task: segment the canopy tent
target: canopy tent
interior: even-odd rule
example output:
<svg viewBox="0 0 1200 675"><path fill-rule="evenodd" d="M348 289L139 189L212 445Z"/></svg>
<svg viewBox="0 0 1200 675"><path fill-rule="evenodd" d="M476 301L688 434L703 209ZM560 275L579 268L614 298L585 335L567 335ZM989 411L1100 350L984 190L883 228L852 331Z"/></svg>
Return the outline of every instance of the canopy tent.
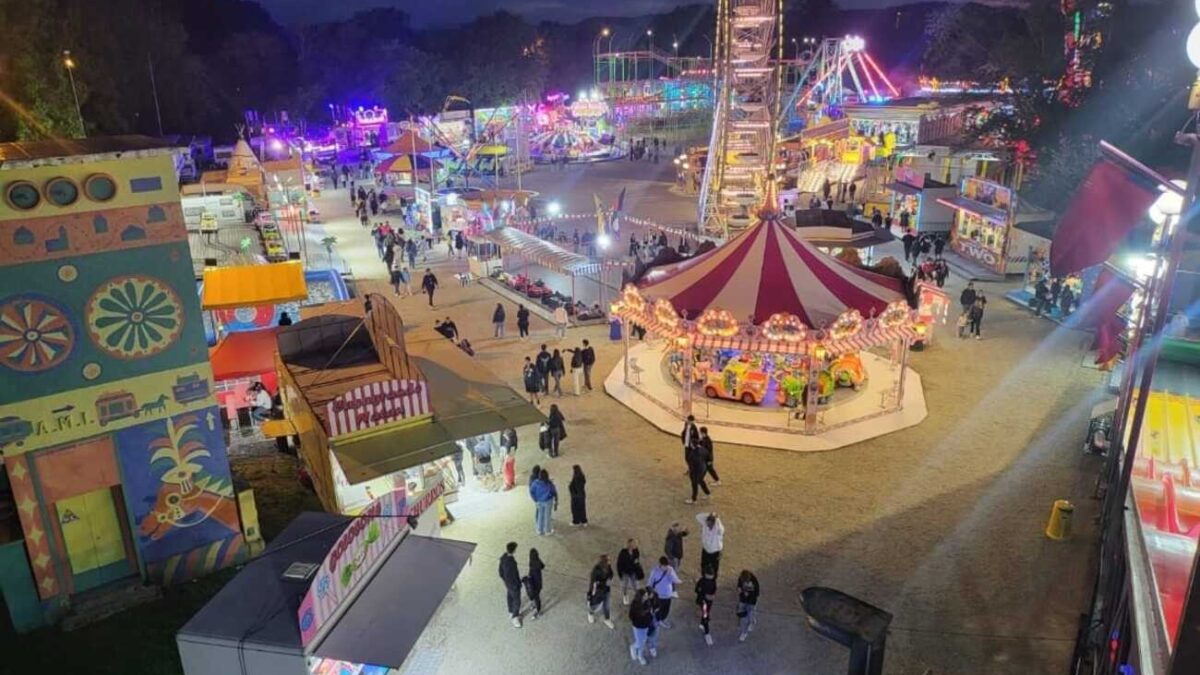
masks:
<svg viewBox="0 0 1200 675"><path fill-rule="evenodd" d="M415 159L415 164L418 171L427 172L440 167L440 162L422 155L411 156L407 155L397 155L379 163L375 170L377 174L394 173L412 173Z"/></svg>
<svg viewBox="0 0 1200 675"><path fill-rule="evenodd" d="M570 275L574 275L598 269L598 265L585 256L574 253L516 228L502 227L483 233L483 238L495 244L504 252L514 252L544 267Z"/></svg>
<svg viewBox="0 0 1200 675"><path fill-rule="evenodd" d="M428 154L437 156L447 152L448 150L417 135L410 131L406 131L386 146L385 152L396 155L423 155Z"/></svg>
<svg viewBox="0 0 1200 675"><path fill-rule="evenodd" d="M257 330L232 332L223 337L217 345L209 349L209 356L213 371L214 381L219 381L261 376L266 373L274 374L278 327L270 327Z"/></svg>
<svg viewBox="0 0 1200 675"><path fill-rule="evenodd" d="M650 271L644 276L640 289L641 295L651 301L666 298L680 314L692 320L710 309L726 311L737 320L761 324L777 313L793 314L811 328L821 328L831 323L848 310L856 310L864 317L879 315L891 303L905 300L904 281L858 268L826 255L783 224L781 214L773 209L761 216L755 224L721 247L690 260Z"/></svg>
<svg viewBox="0 0 1200 675"><path fill-rule="evenodd" d="M203 275L202 308L207 310L268 305L307 300L308 292L302 264L298 261L276 263L205 268Z"/></svg>

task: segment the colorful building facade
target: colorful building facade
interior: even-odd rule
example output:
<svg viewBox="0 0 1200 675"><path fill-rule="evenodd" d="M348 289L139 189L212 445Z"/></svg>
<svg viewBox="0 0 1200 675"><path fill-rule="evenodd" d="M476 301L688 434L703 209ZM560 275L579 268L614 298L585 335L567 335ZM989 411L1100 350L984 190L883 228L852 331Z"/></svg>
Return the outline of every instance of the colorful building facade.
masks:
<svg viewBox="0 0 1200 675"><path fill-rule="evenodd" d="M170 584L243 560L247 553L217 407L171 149L145 136L0 145L0 446L23 541L0 544L0 561L20 560L11 549L22 545L29 565L0 564L0 585L6 598L34 598L36 602L8 602L16 626L27 628L55 619L69 608L71 597L127 577Z"/></svg>

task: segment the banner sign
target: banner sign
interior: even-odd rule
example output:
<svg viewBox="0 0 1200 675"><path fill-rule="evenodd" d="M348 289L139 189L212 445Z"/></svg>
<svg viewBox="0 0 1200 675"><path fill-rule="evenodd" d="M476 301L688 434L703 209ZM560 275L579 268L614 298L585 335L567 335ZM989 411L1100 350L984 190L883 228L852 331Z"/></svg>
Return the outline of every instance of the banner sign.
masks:
<svg viewBox="0 0 1200 675"><path fill-rule="evenodd" d="M394 379L360 386L343 393L326 405L326 416L330 438L368 429L406 418L417 417L431 414L426 382L419 380L398 380Z"/></svg>
<svg viewBox="0 0 1200 675"><path fill-rule="evenodd" d="M444 494L444 482L440 481L423 493L419 499L408 506L404 485L372 502L348 526L326 556L316 574L297 612L302 643L306 647L343 604L352 601L373 568L383 563L383 558L390 553L394 545L409 529L408 517L419 517Z"/></svg>
<svg viewBox="0 0 1200 675"><path fill-rule="evenodd" d="M963 197L987 206L1006 211L1010 209L1012 202L1011 190L993 182L976 178L964 178L962 182L961 193Z"/></svg>

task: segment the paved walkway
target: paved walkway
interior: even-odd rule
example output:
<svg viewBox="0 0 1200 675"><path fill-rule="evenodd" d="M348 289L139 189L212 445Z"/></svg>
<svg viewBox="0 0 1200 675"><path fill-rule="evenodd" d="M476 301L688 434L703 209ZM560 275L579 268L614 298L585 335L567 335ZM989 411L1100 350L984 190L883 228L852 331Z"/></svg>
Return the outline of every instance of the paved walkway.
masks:
<svg viewBox="0 0 1200 675"><path fill-rule="evenodd" d="M800 454L721 444L715 462L723 480L708 505L720 512L728 530L713 624L716 645L707 648L693 623L692 591L700 549L693 516L702 509L682 503L687 495L678 440L655 429L602 393L558 399L570 433L559 459L543 459L531 434L523 433L517 462L518 490L492 495L485 508L463 509L444 536L478 542L477 552L415 650L405 672L479 675L485 673L635 672L642 669L627 656L631 632L624 607L613 607L617 631L585 622L583 599L588 571L599 553L615 555L627 537L638 537L645 560L658 557L670 522L689 524L683 586L672 613L677 622L663 637L654 673L842 673L848 652L807 629L797 595L805 586L829 584L895 613L885 668L888 673L1058 673L1068 664L1078 616L1088 597L1095 505L1088 497L1097 465L1079 452L1088 414L1104 375L1080 367L1082 335L1031 317L1000 298L1006 287L977 283L991 295L982 341L953 339L953 325L942 328L937 345L913 355L912 364L922 375L931 416L908 430L828 453ZM436 311L417 298L397 300L408 331L426 335L433 319L450 315L478 350L477 360L519 390L521 361L544 339L554 348L589 339L598 347L598 381L618 358L619 346L608 341L606 327L573 328L562 342L553 341L551 326L537 321L532 340L491 339L490 315L498 296L479 286L459 288L449 276L466 264L439 255L431 265L443 280ZM530 545L537 547L546 563L545 616L517 631L507 623L502 586L496 576L497 557L512 539L523 572ZM349 219L344 190L321 200L339 251L359 277L384 277L368 233ZM554 536L536 537L524 477L535 462L547 466L564 494ZM746 644L736 642L733 580L743 567L755 571L763 586L759 625ZM588 477L590 529L571 528L565 490L572 464L581 464ZM1075 540L1053 543L1041 534L1054 498L1076 502ZM590 186L592 169L614 171L602 181L620 184L616 163L563 172ZM640 194L667 193L662 185L643 187ZM962 282L953 278L947 290L956 298Z"/></svg>

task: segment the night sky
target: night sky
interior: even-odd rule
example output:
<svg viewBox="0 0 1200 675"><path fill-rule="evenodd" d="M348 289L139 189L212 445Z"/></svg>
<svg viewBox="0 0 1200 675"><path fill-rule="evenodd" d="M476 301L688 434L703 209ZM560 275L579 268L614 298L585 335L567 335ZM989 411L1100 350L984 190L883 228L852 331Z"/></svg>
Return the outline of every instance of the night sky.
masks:
<svg viewBox="0 0 1200 675"><path fill-rule="evenodd" d="M619 0L609 3L597 3L584 0L438 0L430 1L402 0L257 0L280 22L286 24L314 23L347 17L360 10L374 7L392 5L407 11L418 27L459 23L469 20L477 15L503 9L537 20L544 19L571 22L598 15L602 11L605 15L636 16L667 11L678 5L689 4L688 0ZM838 5L848 9L876 8L905 4L905 0L838 0ZM603 4L604 10L598 10L597 4Z"/></svg>

